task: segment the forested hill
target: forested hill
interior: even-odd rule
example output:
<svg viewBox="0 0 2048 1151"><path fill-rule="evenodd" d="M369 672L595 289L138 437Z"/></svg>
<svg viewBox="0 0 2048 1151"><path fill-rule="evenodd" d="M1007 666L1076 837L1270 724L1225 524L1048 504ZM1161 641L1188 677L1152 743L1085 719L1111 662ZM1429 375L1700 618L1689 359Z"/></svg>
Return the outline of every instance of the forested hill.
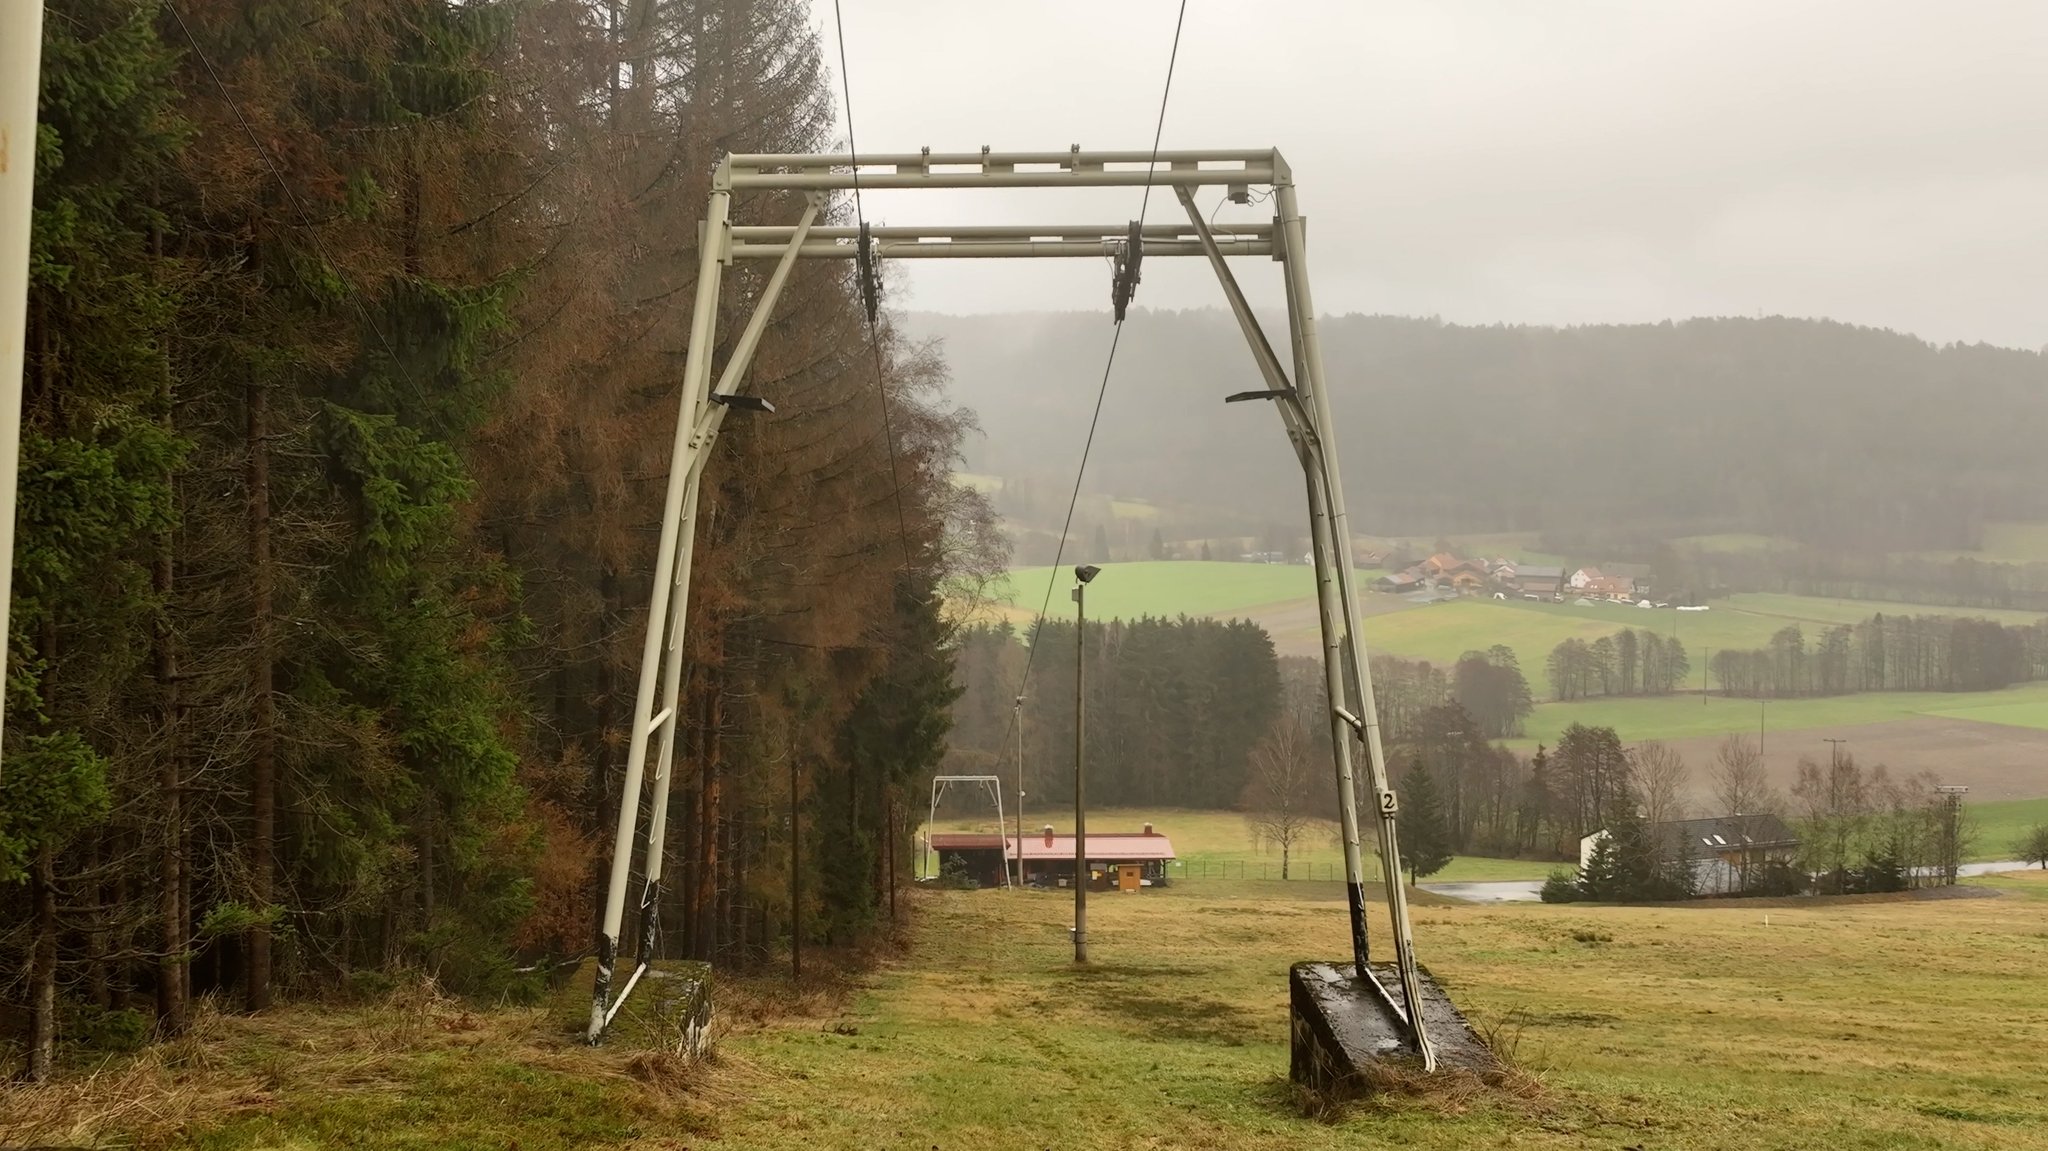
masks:
<svg viewBox="0 0 2048 1151"><path fill-rule="evenodd" d="M1562 546L1733 531L1793 536L1809 543L1868 550L1973 546L1982 521L2048 515L2048 359L2034 352L1979 346L1936 347L1907 335L1823 321L1764 318L1571 328L1451 325L1431 320L1355 315L1324 319L1321 327L1356 526L1389 535L1541 529ZM1293 506L1300 484L1273 417L1259 406L1224 406L1226 393L1261 386L1233 320L1219 311L1135 312L1123 335L1088 486L1108 494L1240 511ZM1011 477L1071 477L1111 328L1104 313L910 317L914 333L942 338L959 398L995 433L969 446L969 469ZM1267 319L1277 343L1285 327Z"/></svg>

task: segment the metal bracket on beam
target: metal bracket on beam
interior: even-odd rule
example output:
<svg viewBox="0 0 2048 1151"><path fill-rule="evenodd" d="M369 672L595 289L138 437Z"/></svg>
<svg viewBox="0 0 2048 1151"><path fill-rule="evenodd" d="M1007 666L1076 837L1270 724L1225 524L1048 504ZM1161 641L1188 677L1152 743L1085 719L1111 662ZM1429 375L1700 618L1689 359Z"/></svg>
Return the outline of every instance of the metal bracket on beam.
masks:
<svg viewBox="0 0 2048 1151"><path fill-rule="evenodd" d="M869 226L864 220L859 226L857 258L859 286L869 325L873 326L878 319L879 295L871 231Z"/></svg>
<svg viewBox="0 0 2048 1151"><path fill-rule="evenodd" d="M1141 279L1141 268L1144 251L1144 243L1142 221L1134 220L1129 223L1128 235L1116 255L1112 284L1112 299L1114 319L1119 323L1124 321L1129 304Z"/></svg>

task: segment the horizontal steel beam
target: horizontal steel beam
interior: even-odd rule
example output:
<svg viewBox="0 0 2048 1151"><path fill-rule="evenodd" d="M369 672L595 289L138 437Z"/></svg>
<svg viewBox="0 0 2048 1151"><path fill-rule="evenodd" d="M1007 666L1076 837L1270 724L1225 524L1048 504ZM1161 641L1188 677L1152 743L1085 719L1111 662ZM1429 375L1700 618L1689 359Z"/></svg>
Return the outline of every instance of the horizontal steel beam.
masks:
<svg viewBox="0 0 2048 1151"><path fill-rule="evenodd" d="M976 188L1234 185L1270 185L1273 181L1271 167L1235 169L1169 169L1163 165L1154 173L1140 168L1132 170L962 171L902 170L884 173L863 171L857 179L852 171L761 172L736 169L731 173L729 187L735 190L752 189L808 190L860 188L864 190L920 188Z"/></svg>
<svg viewBox="0 0 2048 1151"><path fill-rule="evenodd" d="M998 241L887 241L874 243L875 256L886 259L945 259L1083 257L1098 258L1115 253L1117 240L1090 240ZM1225 256L1271 256L1275 248L1271 240L1264 238L1218 238L1217 245ZM1199 240L1158 240L1144 243L1145 257L1206 256ZM797 252L800 258L857 258L858 246L854 243L806 243ZM729 252L734 259L769 259L781 257L787 244L734 242Z"/></svg>
<svg viewBox="0 0 2048 1151"><path fill-rule="evenodd" d="M1058 165L1148 164L1155 161L1162 165L1197 165L1205 163L1264 164L1270 167L1277 154L1273 148L1256 149L1190 150L1147 150L996 152L989 150L962 152L871 153L857 157L861 166L916 167L935 165L953 166ZM857 158L850 154L732 154L728 159L734 169L814 169L824 167L851 167Z"/></svg>
<svg viewBox="0 0 2048 1151"><path fill-rule="evenodd" d="M1128 224L1096 224L1080 225L1050 224L1046 225L991 225L871 226L870 235L876 240L1078 240L1125 239L1128 235ZM786 243L796 230L790 225L732 226L728 231L734 241ZM1211 231L1220 238L1241 237L1265 238L1273 235L1272 223L1256 223L1215 226ZM1146 224L1142 233L1148 239L1198 239L1198 232L1188 224ZM813 227L808 234L814 240L858 240L858 227Z"/></svg>

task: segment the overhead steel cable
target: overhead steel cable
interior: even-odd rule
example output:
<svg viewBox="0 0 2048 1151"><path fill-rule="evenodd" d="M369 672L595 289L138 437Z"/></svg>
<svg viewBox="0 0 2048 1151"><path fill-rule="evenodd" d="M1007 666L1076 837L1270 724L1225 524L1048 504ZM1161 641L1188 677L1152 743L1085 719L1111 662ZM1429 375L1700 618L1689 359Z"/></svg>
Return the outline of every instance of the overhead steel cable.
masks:
<svg viewBox="0 0 2048 1151"><path fill-rule="evenodd" d="M867 340L873 360L892 480L892 492L899 531L899 542L906 570L914 567L908 538L907 521L901 496L901 483L890 402L883 362L879 347L877 324L879 284L873 275L871 263L865 257L860 265L859 280L866 319ZM856 221L864 252L869 242L861 193L858 152L845 42L843 17L839 0L834 0L835 34L840 64L843 97L848 131L848 150L851 163Z"/></svg>
<svg viewBox="0 0 2048 1151"><path fill-rule="evenodd" d="M1042 627L1059 574L1068 538L1119 345L1124 319L1120 314L1116 319L1089 426L1052 567L1048 574L1046 590L1031 633L1033 642L1027 648L1027 661L1014 695L1025 695L1037 649L1036 638ZM1169 60L1155 125L1155 136L1149 161L1138 222L1141 226L1148 207L1171 89L1186 9L1186 0L1180 1ZM1142 243L1135 231L1132 242Z"/></svg>

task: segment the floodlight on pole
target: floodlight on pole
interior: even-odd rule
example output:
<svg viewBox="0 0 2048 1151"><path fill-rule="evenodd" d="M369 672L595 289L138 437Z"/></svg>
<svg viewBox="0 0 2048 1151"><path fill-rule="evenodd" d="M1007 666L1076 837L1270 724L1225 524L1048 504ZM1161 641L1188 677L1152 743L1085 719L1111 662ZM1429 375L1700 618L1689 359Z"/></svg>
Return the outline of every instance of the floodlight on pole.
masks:
<svg viewBox="0 0 2048 1151"><path fill-rule="evenodd" d="M711 403L735 410L768 413L774 413L776 409L772 402L763 397L737 394L727 395L714 394L708 397Z"/></svg>
<svg viewBox="0 0 2048 1151"><path fill-rule="evenodd" d="M1074 799L1075 805L1075 868L1074 877L1075 899L1073 934L1075 963L1088 962L1086 939L1086 894L1090 875L1087 863L1085 821L1085 588L1101 572L1097 565L1081 564L1074 568L1076 583L1071 593L1077 607L1076 652L1076 722Z"/></svg>

